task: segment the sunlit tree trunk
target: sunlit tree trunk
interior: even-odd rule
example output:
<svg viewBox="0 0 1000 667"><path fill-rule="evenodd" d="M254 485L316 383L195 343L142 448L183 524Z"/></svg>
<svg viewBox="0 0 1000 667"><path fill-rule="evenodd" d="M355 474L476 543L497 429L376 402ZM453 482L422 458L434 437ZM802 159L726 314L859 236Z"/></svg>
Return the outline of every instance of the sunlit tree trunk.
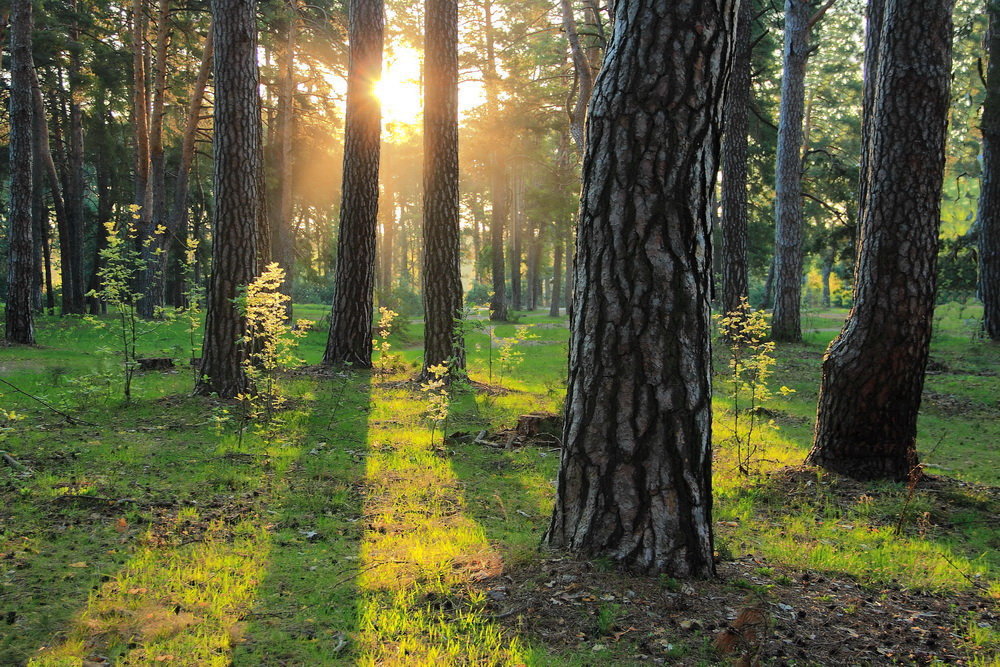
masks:
<svg viewBox="0 0 1000 667"><path fill-rule="evenodd" d="M861 208L859 254L853 308L844 329L831 346L823 362L815 441L808 462L857 478L906 480L917 464L916 427L929 349L935 293L935 279L951 65L951 0L886 0L881 31L873 112L867 127L871 133L867 182Z"/></svg>
<svg viewBox="0 0 1000 667"><path fill-rule="evenodd" d="M722 312L729 313L738 310L742 299L748 297L747 256L747 170L748 148L748 116L751 93L751 38L752 1L742 0L739 9L735 36L733 66L727 96L725 126L722 148L721 247L722 293Z"/></svg>
<svg viewBox="0 0 1000 667"><path fill-rule="evenodd" d="M556 505L546 539L549 546L576 551L588 557L606 557L633 572L705 577L713 574L711 507L711 440L709 207L715 180L721 134L721 116L735 5L727 0L683 4L665 0L618 0L612 41L591 102L576 257L576 291L572 307L569 379Z"/></svg>
<svg viewBox="0 0 1000 667"><path fill-rule="evenodd" d="M587 109L593 88L593 70L587 54L581 43L577 28L576 20L572 5L572 0L560 0L561 18L573 62L577 85L577 96L570 114L570 131L577 148L582 150L584 141Z"/></svg>
<svg viewBox="0 0 1000 667"><path fill-rule="evenodd" d="M423 255L422 270L423 298L425 314L424 358L423 375L427 377L429 367L448 363L452 377L464 374L465 364L464 341L457 324L462 315L463 307L460 260L458 134L458 13L457 0L426 0L425 9L424 158Z"/></svg>
<svg viewBox="0 0 1000 667"><path fill-rule="evenodd" d="M349 364L362 368L372 367L372 321L378 216L381 107L373 85L381 78L384 22L383 0L351 0L349 18L350 59L348 81L341 216L338 243L335 290L329 334L324 357L324 364L339 365Z"/></svg>
<svg viewBox="0 0 1000 667"><path fill-rule="evenodd" d="M33 294L35 267L33 248L32 209L33 175L32 164L33 104L31 72L33 68L32 55L32 0L13 0L11 16L11 71L9 109L10 170L11 174L7 296L5 316L5 339L8 343L23 344L34 344Z"/></svg>
<svg viewBox="0 0 1000 667"><path fill-rule="evenodd" d="M214 125L214 174L215 206L212 225L213 269L207 296L207 309L200 378L195 393L206 395L214 392L224 398L231 398L249 388L243 366L246 350L244 343L245 321L233 304L240 290L254 279L258 268L259 228L263 225L261 166L262 131L257 52L256 0L212 0L215 92Z"/></svg>
<svg viewBox="0 0 1000 667"><path fill-rule="evenodd" d="M996 0L987 0L990 24L988 36L989 64L987 74L987 91L983 106L982 126L982 176L978 211L979 231L979 255L980 265L979 292L984 305L984 324L986 335L995 342L1000 342L1000 3Z"/></svg>

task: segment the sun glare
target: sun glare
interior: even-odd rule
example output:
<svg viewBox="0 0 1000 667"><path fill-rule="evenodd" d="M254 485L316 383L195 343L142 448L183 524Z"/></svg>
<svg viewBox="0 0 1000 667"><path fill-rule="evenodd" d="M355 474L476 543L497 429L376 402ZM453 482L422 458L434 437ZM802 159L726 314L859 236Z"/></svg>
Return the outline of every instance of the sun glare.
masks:
<svg viewBox="0 0 1000 667"><path fill-rule="evenodd" d="M382 106L383 121L387 124L403 124L412 125L419 122L422 110L421 91L421 69L420 54L417 50L407 47L398 48L385 60L382 79L375 84L375 90Z"/></svg>

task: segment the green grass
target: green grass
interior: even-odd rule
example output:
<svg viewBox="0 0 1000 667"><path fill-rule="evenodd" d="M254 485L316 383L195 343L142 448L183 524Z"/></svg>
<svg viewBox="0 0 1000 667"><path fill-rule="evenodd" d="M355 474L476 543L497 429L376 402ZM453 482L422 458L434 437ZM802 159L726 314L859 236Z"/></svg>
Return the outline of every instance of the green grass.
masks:
<svg viewBox="0 0 1000 667"><path fill-rule="evenodd" d="M506 633L489 616L476 581L534 558L550 512L559 452L541 447L501 450L431 436L420 389L394 375L293 373L282 382L290 405L277 428L251 432L240 445L226 402L190 397L191 369L138 375L131 406L121 405L120 363L109 331L77 318L40 318L38 347L0 349L0 377L89 423L72 425L22 395L0 388L0 405L8 416L0 424L0 447L31 467L30 475L5 465L0 476L0 664L76 665L87 656L105 656L119 664L392 664L397 663L594 664L590 649L557 653L531 639ZM921 589L944 596L980 585L1000 596L995 502L972 487L937 495L890 485L869 485L848 499L821 476L788 492L767 479L736 476L729 451L719 447L714 468L719 552L756 553L772 568L810 569L854 578L868 586ZM1000 485L999 360L995 346L969 339L970 306L943 309L931 355L939 370L928 377L919 445L932 471L976 483ZM482 385L503 385L504 392L458 389L453 398L446 433L510 427L523 412L559 409L564 394L567 330L565 320L525 314L535 338L520 345L523 362L506 366L499 357L498 339L515 336L515 324L483 325L467 333L471 377ZM762 469L800 464L810 443L821 355L846 312L807 313L805 343L779 348L774 383L797 391L770 403L780 430L765 432ZM185 359L191 354L183 322L155 324L140 342L140 354ZM997 649L996 631L972 617L960 628L974 664L986 664ZM392 343L412 369L419 362L422 325L415 321ZM315 329L302 338L300 354L309 365L319 363L327 334ZM598 635L613 626L619 610L604 604L593 616ZM610 643L600 662L628 664L630 644ZM719 396L714 420L717 445L725 438L729 405ZM324 306L297 305L296 316L319 320L328 312ZM677 641L677 659L691 647Z"/></svg>

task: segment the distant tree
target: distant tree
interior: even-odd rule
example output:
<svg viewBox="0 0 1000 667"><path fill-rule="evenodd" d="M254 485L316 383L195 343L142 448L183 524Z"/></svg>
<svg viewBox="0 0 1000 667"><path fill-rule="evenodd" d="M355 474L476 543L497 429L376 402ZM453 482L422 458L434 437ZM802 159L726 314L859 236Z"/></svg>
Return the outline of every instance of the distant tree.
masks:
<svg viewBox="0 0 1000 667"><path fill-rule="evenodd" d="M549 546L609 558L631 572L705 577L714 573L712 542L710 328L710 205L719 154L722 107L736 2L676 3L669 0L617 0L612 40L594 91L589 114L577 248L576 293L572 307L569 374L562 456L555 509L546 537Z"/></svg>
<svg viewBox="0 0 1000 667"><path fill-rule="evenodd" d="M860 217L859 255L853 309L842 333L831 345L824 359L815 440L807 462L860 479L906 480L917 466L916 429L928 355L935 295L935 279L951 68L952 0L885 0L877 48L877 63L867 62L876 77L871 119L866 123L868 153Z"/></svg>
<svg viewBox="0 0 1000 667"><path fill-rule="evenodd" d="M364 369L372 366L372 321L378 216L381 115L380 104L373 86L381 77L384 22L383 0L351 0L349 14L350 59L348 77L342 206L338 243L336 279L329 334L324 359L325 364L351 364Z"/></svg>
<svg viewBox="0 0 1000 667"><path fill-rule="evenodd" d="M221 397L230 398L248 389L243 363L247 353L243 340L246 324L233 302L255 277L258 270L258 238L263 212L261 205L261 137L262 133L257 56L256 0L212 0L215 92L214 103L215 206L212 229L213 268L207 296L207 310L200 377L195 392L204 395L215 392Z"/></svg>
<svg viewBox="0 0 1000 667"><path fill-rule="evenodd" d="M751 36L753 4L750 0L741 0L736 23L733 64L727 96L727 109L722 147L721 248L722 282L722 313L730 313L739 310L742 298L748 297L747 220L747 175L749 116L751 92Z"/></svg>
<svg viewBox="0 0 1000 667"><path fill-rule="evenodd" d="M979 292L984 305L984 324L986 335L995 342L1000 342L1000 3L996 0L986 0L989 19L989 30L987 40L989 61L986 84L986 98L983 105L982 122L982 177L978 210L980 275L979 280Z"/></svg>
<svg viewBox="0 0 1000 667"><path fill-rule="evenodd" d="M34 344L33 300L35 263L33 254L32 225L33 162L32 149L33 138L32 49L32 0L13 0L11 10L11 78L9 108L10 164L11 177L8 273L5 340L10 343Z"/></svg>
<svg viewBox="0 0 1000 667"><path fill-rule="evenodd" d="M801 339L800 307L803 259L802 178L803 121L805 106L805 78L807 61L811 51L810 40L811 31L835 0L828 0L817 9L811 0L785 0L784 46L775 184L775 260L774 268L775 290L774 312L772 320L772 338L781 341L797 341Z"/></svg>
<svg viewBox="0 0 1000 667"><path fill-rule="evenodd" d="M424 152L423 266L422 270L425 317L424 358L424 377L430 366L449 363L453 375L465 373L464 341L457 323L463 310L460 258L458 146L458 51L457 0L426 0L425 11Z"/></svg>
<svg viewBox="0 0 1000 667"><path fill-rule="evenodd" d="M571 0L560 0L562 26L566 36L574 66L574 74L576 82L576 97L570 116L570 126L571 134L579 150L583 151L587 108L593 88L593 70L586 51L583 46L578 32L576 18Z"/></svg>

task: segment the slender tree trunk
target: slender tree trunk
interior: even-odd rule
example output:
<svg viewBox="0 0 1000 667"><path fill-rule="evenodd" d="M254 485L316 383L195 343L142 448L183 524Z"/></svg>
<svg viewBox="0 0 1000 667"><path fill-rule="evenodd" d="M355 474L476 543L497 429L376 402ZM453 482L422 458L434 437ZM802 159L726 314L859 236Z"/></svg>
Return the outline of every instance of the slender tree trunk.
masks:
<svg viewBox="0 0 1000 667"><path fill-rule="evenodd" d="M212 229L213 251L213 269L207 297L207 310L200 377L194 390L201 395L215 393L224 398L231 398L249 388L243 364L246 357L246 347L243 341L246 323L233 304L241 289L255 279L258 268L257 244L264 214L260 204L262 131L257 51L256 0L212 0L214 60L215 102L214 116L215 200Z"/></svg>
<svg viewBox="0 0 1000 667"><path fill-rule="evenodd" d="M32 137L33 133L32 54L32 0L13 0L11 22L11 82L9 108L10 164L11 178L7 300L5 315L5 339L9 344L35 344L33 302L34 270L32 215L33 174Z"/></svg>
<svg viewBox="0 0 1000 667"><path fill-rule="evenodd" d="M95 180L98 200L97 207L97 218L95 228L95 240L90 271L88 275L87 292L88 311L93 315L98 315L106 310L106 305L95 293L101 288L100 271L103 259L100 254L107 246L107 232L105 224L112 219L113 209L113 192L111 171L104 151L99 151L94 162ZM108 128L111 118L107 108L106 100L102 95L96 106L96 115L100 119L95 139L98 145L104 145L110 141Z"/></svg>
<svg viewBox="0 0 1000 667"><path fill-rule="evenodd" d="M831 276L833 269L833 251L828 251L824 253L821 269L822 285L822 299L821 304L823 308L830 308L831 304Z"/></svg>
<svg viewBox="0 0 1000 667"><path fill-rule="evenodd" d="M577 97L570 115L570 131L577 148L583 151L587 109L593 88L593 72L588 56L581 43L577 29L576 21L571 0L560 0L560 5L563 28L569 45L577 82Z"/></svg>
<svg viewBox="0 0 1000 667"><path fill-rule="evenodd" d="M871 135L865 199L861 202L860 253L852 312L841 335L834 341L824 359L815 440L808 462L861 479L890 479L901 481L917 470L916 427L929 349L935 293L935 278L951 67L952 0L886 0L878 54L876 93L869 128Z"/></svg>
<svg viewBox="0 0 1000 667"><path fill-rule="evenodd" d="M54 313L54 296L51 289L51 275L50 258L48 254L49 212L45 202L44 189L45 172L40 141L46 118L35 109L35 103L32 96L32 210L35 271L36 310L42 310L43 297L42 292L44 288L45 313ZM29 74L33 82L34 78L32 70Z"/></svg>
<svg viewBox="0 0 1000 667"><path fill-rule="evenodd" d="M349 22L350 60L348 80L342 203L337 255L336 281L329 333L324 358L324 364L369 368L372 364L372 324L378 216L381 107L372 84L381 78L383 50L384 5L382 0L351 0Z"/></svg>
<svg viewBox="0 0 1000 667"><path fill-rule="evenodd" d="M802 185L802 154L806 64L809 53L809 24L812 8L809 0L785 0L784 50L775 183L776 220L775 233L775 298L772 322L772 336L775 340L792 342L801 340L800 307L803 254Z"/></svg>
<svg viewBox="0 0 1000 667"><path fill-rule="evenodd" d="M493 294L490 306L490 321L504 322L509 319L505 269L504 227L507 225L509 194L508 174L503 156L498 149L494 149L489 156L490 187L491 205L490 239L492 253L491 262ZM496 122L499 117L499 78L497 70L492 0L484 0L484 26L486 50L486 62L484 68L484 85L487 101L488 116Z"/></svg>
<svg viewBox="0 0 1000 667"><path fill-rule="evenodd" d="M519 172L513 176L512 183L511 228L510 241L510 262L511 290L511 306L514 311L519 311L523 308L521 274L523 221L523 177Z"/></svg>
<svg viewBox="0 0 1000 667"><path fill-rule="evenodd" d="M606 557L632 572L704 577L714 574L712 542L711 439L709 207L714 185L721 134L720 126L735 2L677 3L667 0L618 0L612 41L591 102L576 260L576 290L571 321L570 363L562 457L555 510L546 537L549 546L577 551L588 557Z"/></svg>
<svg viewBox="0 0 1000 667"><path fill-rule="evenodd" d="M540 301L541 283L540 275L541 249L543 242L542 229L530 231L530 241L528 253L528 309L532 311L536 310Z"/></svg>
<svg viewBox="0 0 1000 667"><path fill-rule="evenodd" d="M383 230L381 250L381 263L383 274L380 282L383 296L383 304L390 303L393 288L395 247L394 246L397 224L396 194L391 182L387 180L385 184L385 206L382 214L383 224Z"/></svg>
<svg viewBox="0 0 1000 667"><path fill-rule="evenodd" d="M560 313L560 299L562 287L562 268L563 246L562 239L559 237L558 232L554 235L554 241L553 274L549 315L551 317L558 317Z"/></svg>
<svg viewBox="0 0 1000 667"><path fill-rule="evenodd" d="M733 66L727 95L725 129L722 146L721 249L722 287L722 312L730 313L739 309L742 300L748 297L747 238L747 196L748 116L751 94L751 39L752 1L742 0L738 12L734 49Z"/></svg>
<svg viewBox="0 0 1000 667"><path fill-rule="evenodd" d="M151 114L149 120L149 175L146 185L148 192L144 197L150 209L142 211L144 227L139 237L142 241L143 273L140 278L138 289L142 296L139 300L137 310L140 316L148 319L154 317L156 311L164 305L164 291L166 260L165 246L168 227L165 158L163 143L163 123L165 110L167 55L170 38L170 0L158 0L157 9L155 53L153 57L152 82L153 96Z"/></svg>
<svg viewBox="0 0 1000 667"><path fill-rule="evenodd" d="M432 366L448 364L451 378L465 374L464 338L457 324L462 315L463 305L460 259L458 133L458 0L425 0L424 164L423 249L422 276L425 324L423 377L428 377Z"/></svg>
<svg viewBox="0 0 1000 667"><path fill-rule="evenodd" d="M986 334L993 342L1000 342L1000 4L995 0L987 0L990 25L988 36L989 62L987 76L987 91L983 106L982 125L982 177L978 213L979 227L979 253L980 265L979 292L984 305L984 325Z"/></svg>
<svg viewBox="0 0 1000 667"><path fill-rule="evenodd" d="M145 42L147 22L146 13L146 0L134 0L132 8L133 97L132 114L135 148L135 186L134 204L143 208L142 216L147 214L148 203L146 199L150 168L149 130Z"/></svg>

